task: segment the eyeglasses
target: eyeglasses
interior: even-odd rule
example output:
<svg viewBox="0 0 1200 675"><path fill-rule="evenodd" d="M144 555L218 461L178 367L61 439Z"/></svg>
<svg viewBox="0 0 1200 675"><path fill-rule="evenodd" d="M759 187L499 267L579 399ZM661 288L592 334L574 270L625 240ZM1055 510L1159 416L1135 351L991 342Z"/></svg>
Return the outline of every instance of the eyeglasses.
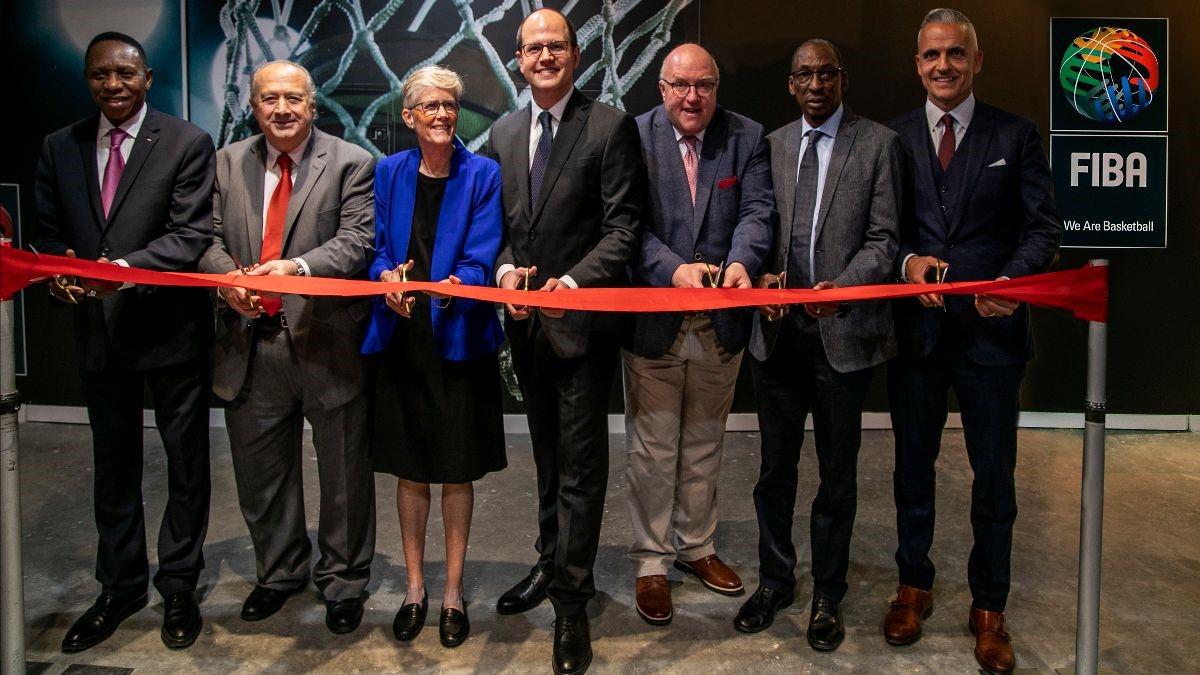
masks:
<svg viewBox="0 0 1200 675"><path fill-rule="evenodd" d="M832 82L842 73L844 69L840 68L823 68L814 72L810 70L801 70L790 73L790 77L798 84L802 85L807 84L812 81L814 75L818 78L821 83L828 83Z"/></svg>
<svg viewBox="0 0 1200 675"><path fill-rule="evenodd" d="M529 43L521 45L519 49L524 56L528 58L534 58L539 57L544 49L548 50L552 57L557 57L566 54L572 44L567 41L554 41L549 43Z"/></svg>
<svg viewBox="0 0 1200 675"><path fill-rule="evenodd" d="M444 108L447 114L452 116L457 115L460 108L460 102L453 100L444 100L442 101L427 101L415 104L410 109L415 110L419 110L426 116L432 117L438 113L439 109Z"/></svg>
<svg viewBox="0 0 1200 675"><path fill-rule="evenodd" d="M707 97L713 94L718 85L717 81L702 81L694 83L680 82L672 82L664 80L659 81L667 85L676 96L682 98L687 96L693 87L697 94L702 97Z"/></svg>

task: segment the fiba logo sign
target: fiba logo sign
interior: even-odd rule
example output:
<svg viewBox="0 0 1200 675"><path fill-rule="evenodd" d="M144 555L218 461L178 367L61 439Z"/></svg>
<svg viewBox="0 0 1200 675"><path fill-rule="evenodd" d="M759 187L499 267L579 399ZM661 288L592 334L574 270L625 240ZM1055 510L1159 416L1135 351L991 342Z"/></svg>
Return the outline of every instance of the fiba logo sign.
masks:
<svg viewBox="0 0 1200 675"><path fill-rule="evenodd" d="M1150 45L1130 29L1110 27L1096 27L1075 38L1063 54L1058 73L1059 83L1071 106L1081 115L1097 122L1119 124L1127 121L1141 113L1152 103L1159 84L1159 62Z"/></svg>

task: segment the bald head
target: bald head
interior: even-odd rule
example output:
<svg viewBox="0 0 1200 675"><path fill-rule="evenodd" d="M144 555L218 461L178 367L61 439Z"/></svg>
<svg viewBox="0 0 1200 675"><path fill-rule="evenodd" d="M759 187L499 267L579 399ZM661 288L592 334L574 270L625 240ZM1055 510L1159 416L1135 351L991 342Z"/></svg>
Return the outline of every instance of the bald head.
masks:
<svg viewBox="0 0 1200 675"><path fill-rule="evenodd" d="M660 71L660 79L671 80L669 76L671 69L680 64L697 64L706 63L711 69L714 81L719 79L719 70L715 61L709 52L699 45L694 43L684 43L672 50L664 59Z"/></svg>
<svg viewBox="0 0 1200 675"><path fill-rule="evenodd" d="M671 124L683 135L696 135L708 127L714 116L717 103L716 89L719 81L719 75L716 62L706 50L697 44L687 43L674 48L664 59L660 73L659 89L662 96L664 109Z"/></svg>

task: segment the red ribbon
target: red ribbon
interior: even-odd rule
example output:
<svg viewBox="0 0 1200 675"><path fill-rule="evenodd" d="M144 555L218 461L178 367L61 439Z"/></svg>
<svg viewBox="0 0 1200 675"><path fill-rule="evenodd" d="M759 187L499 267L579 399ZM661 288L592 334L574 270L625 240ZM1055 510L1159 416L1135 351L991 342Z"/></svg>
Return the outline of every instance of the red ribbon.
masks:
<svg viewBox="0 0 1200 675"><path fill-rule="evenodd" d="M893 284L857 286L816 291L809 289L767 289L595 288L567 289L553 293L427 282L378 282L310 277L274 276L236 276L182 272L160 272L78 259L36 254L9 248L0 248L0 298L5 298L32 283L58 274L118 282L165 286L210 287L240 287L265 292L309 295L368 296L397 291L431 291L445 295L498 303L569 310L632 312L655 312L698 311L769 305L870 300L910 297L933 291L946 295L992 294L1042 307L1067 310L1082 320L1102 322L1107 321L1108 267L1090 266L999 281L951 282L935 285Z"/></svg>

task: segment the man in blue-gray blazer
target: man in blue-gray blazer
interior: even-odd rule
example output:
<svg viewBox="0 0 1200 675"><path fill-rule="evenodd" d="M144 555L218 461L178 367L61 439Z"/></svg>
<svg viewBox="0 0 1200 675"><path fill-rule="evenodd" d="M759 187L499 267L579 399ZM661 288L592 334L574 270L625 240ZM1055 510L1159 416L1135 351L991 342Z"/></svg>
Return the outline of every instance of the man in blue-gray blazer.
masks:
<svg viewBox="0 0 1200 675"><path fill-rule="evenodd" d="M743 351L749 339L752 314L743 308L716 312L633 314L622 352L626 406L627 471L633 538L629 553L636 566L636 608L651 625L670 622L673 611L666 575L669 564L698 577L710 590L731 595L743 592L741 579L717 557L713 541L717 521L716 492L725 428ZM650 181L650 226L644 231L633 269L635 285L655 287L701 287L750 288L770 247L776 214L763 126L717 106L718 67L709 53L697 44L683 44L664 59L659 86L663 104L636 118Z"/></svg>
<svg viewBox="0 0 1200 675"><path fill-rule="evenodd" d="M989 295L945 297L932 293L893 303L900 354L889 366L890 407L896 443L895 493L899 541L896 557L900 587L884 624L885 640L894 645L910 644L920 638L922 620L932 612L935 569L930 557L935 517L935 467L947 414L947 391L953 387L960 408L967 453L974 475L970 516L974 539L967 570L972 602L969 626L976 637L976 659L987 672L1009 673L1016 664L1003 613L1008 598L1013 524L1017 513L1014 476L1020 387L1027 361L1033 356L1028 308L1014 301ZM1053 261L1061 236L1051 174L1035 123L977 101L972 92L973 76L981 70L983 58L972 23L956 10L940 9L927 13L920 30L915 64L928 95L924 104L888 125L900 134L905 156L907 186L896 274L908 283L989 280L1044 272Z"/></svg>

